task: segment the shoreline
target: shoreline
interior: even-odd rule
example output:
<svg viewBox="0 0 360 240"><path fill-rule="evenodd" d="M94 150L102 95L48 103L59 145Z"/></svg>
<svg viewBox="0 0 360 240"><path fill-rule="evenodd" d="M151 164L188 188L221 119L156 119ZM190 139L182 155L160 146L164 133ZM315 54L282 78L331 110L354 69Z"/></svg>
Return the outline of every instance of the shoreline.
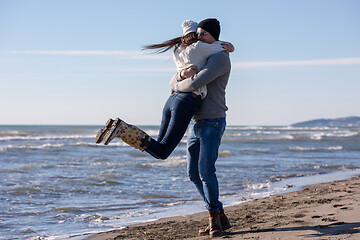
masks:
<svg viewBox="0 0 360 240"><path fill-rule="evenodd" d="M225 207L225 211L229 218L233 227L226 231L225 236L217 238L246 239L302 239L306 238L317 239L360 239L360 176L350 178L350 179L310 185L298 191L284 193L263 198L256 199L236 205ZM98 233L85 239L89 240L125 239L208 239L208 236L198 236L197 231L208 224L207 211L188 215L164 218L154 221L131 225L121 229Z"/></svg>

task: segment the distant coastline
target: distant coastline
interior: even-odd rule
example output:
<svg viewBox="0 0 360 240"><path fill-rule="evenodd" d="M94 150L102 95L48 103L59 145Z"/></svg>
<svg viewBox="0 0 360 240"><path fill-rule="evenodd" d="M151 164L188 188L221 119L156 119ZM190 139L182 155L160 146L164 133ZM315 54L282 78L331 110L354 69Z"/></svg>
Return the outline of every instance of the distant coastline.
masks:
<svg viewBox="0 0 360 240"><path fill-rule="evenodd" d="M349 116L351 117L347 117L332 119L318 119L301 122L296 123L291 125L291 126L296 127L344 127L360 127L360 117L354 116Z"/></svg>

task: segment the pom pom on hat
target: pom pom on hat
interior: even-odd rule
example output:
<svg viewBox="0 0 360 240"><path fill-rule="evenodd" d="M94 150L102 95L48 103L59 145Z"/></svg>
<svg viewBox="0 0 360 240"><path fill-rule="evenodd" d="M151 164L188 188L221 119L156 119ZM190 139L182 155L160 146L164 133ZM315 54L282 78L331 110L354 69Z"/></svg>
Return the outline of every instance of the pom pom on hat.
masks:
<svg viewBox="0 0 360 240"><path fill-rule="evenodd" d="M198 23L191 20L186 20L182 23L183 33L184 36L188 34L188 33L195 32L197 31L197 27Z"/></svg>
<svg viewBox="0 0 360 240"><path fill-rule="evenodd" d="M219 40L220 30L220 23L217 19L213 18L209 18L202 21L198 24L198 27L203 29L211 34L211 35L215 40Z"/></svg>

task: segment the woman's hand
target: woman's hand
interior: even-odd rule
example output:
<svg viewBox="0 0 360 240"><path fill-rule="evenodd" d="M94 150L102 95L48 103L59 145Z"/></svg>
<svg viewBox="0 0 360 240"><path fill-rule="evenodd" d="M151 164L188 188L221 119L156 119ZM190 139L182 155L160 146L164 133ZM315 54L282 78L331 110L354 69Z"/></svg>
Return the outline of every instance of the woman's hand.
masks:
<svg viewBox="0 0 360 240"><path fill-rule="evenodd" d="M198 72L198 68L196 66L192 66L188 68L183 70L180 72L180 76L182 79L186 79L191 77L197 73Z"/></svg>
<svg viewBox="0 0 360 240"><path fill-rule="evenodd" d="M229 42L225 42L221 44L226 52L234 52L235 49L233 45Z"/></svg>

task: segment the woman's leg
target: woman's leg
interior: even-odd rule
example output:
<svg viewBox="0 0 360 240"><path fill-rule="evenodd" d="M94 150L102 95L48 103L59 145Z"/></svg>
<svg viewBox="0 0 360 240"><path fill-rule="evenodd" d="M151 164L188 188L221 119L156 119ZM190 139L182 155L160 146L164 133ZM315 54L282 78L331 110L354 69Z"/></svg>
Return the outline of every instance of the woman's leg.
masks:
<svg viewBox="0 0 360 240"><path fill-rule="evenodd" d="M174 94L171 94L165 103L163 108L161 124L159 130L159 132L158 137L156 141L159 142L163 139L165 135L169 125L171 117L171 104L173 100L176 96L175 96L176 94L172 93Z"/></svg>
<svg viewBox="0 0 360 240"><path fill-rule="evenodd" d="M116 137L120 138L125 142L137 149L144 150L156 158L164 159L168 157L181 140L193 115L199 109L201 102L201 96L194 97L192 93L179 93L177 92L171 95L171 100L166 102L169 110L165 110L164 123L161 127L159 136L160 142L153 139L143 131L135 126L126 123L119 119L109 132L108 132L104 138L105 145L107 144Z"/></svg>
<svg viewBox="0 0 360 240"><path fill-rule="evenodd" d="M163 139L166 133L171 117L171 103L174 97L174 94L171 94L165 103L163 108L161 124L159 129L159 133L156 141L159 142ZM155 158L158 159L161 158L158 156L148 148L144 150L147 152Z"/></svg>
<svg viewBox="0 0 360 240"><path fill-rule="evenodd" d="M114 138L119 138L123 140L123 141L136 149L144 150L156 158L159 159L157 155L149 150L150 149L146 150L147 146L151 140L155 141L146 133L137 127L127 123L118 118L113 122L113 125L103 134L103 140L105 145L109 144ZM169 122L171 115L170 107L172 100L175 97L171 94L165 103L163 108L163 112L162 121L159 131L159 136L158 138L162 139L166 132ZM142 140L149 140L148 143L144 143L145 147L143 146L140 147Z"/></svg>
<svg viewBox="0 0 360 240"><path fill-rule="evenodd" d="M201 97L195 97L190 93L173 93L174 97L171 102L170 107L170 117L164 137L162 137L161 141L157 141L151 140L149 145L147 149L156 155L163 159L167 158L176 147L181 140L186 131L186 130L191 119L194 114L198 109L200 105L201 101Z"/></svg>

